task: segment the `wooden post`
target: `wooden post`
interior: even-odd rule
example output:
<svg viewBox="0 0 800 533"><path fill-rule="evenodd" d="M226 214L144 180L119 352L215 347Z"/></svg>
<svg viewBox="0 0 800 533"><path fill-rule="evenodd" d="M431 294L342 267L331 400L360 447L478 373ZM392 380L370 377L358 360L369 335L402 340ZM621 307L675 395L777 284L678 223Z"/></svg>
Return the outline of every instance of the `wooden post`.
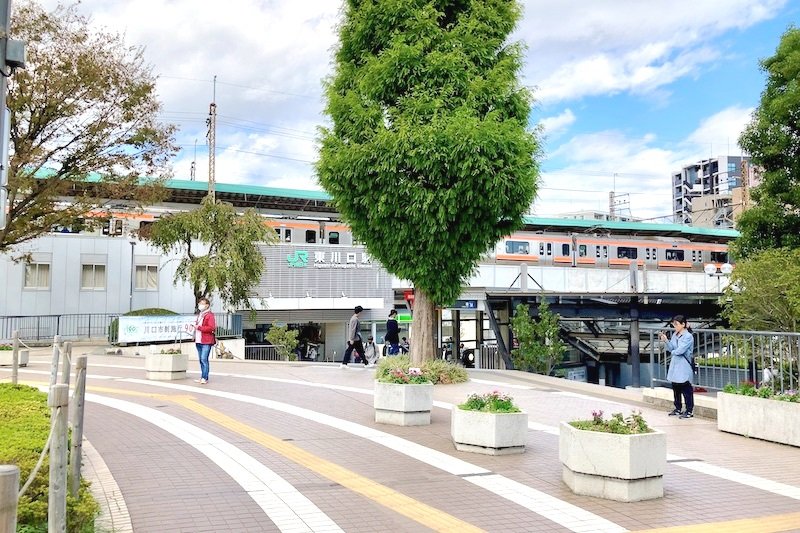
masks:
<svg viewBox="0 0 800 533"><path fill-rule="evenodd" d="M70 483L70 494L77 498L80 485L81 475L82 447L83 421L84 416L85 388L87 361L87 356L83 355L76 358L76 376L75 387L73 395L73 402L71 403L72 415L72 435L70 457L70 470L71 474Z"/></svg>
<svg viewBox="0 0 800 533"><path fill-rule="evenodd" d="M69 386L64 384L57 384L50 387L48 398L48 405L51 409L51 415L54 419L51 441L49 463L48 533L66 533L67 461L68 447L67 445L68 431L67 427L69 396Z"/></svg>
<svg viewBox="0 0 800 533"><path fill-rule="evenodd" d="M12 334L13 343L12 364L12 368L11 381L12 385L16 385L18 382L18 369L20 360L19 357L19 334L18 330L14 330Z"/></svg>
<svg viewBox="0 0 800 533"><path fill-rule="evenodd" d="M60 336L56 335L53 341L53 352L51 364L50 387L51 387L57 383L57 377L59 364L60 348L61 343Z"/></svg>
<svg viewBox="0 0 800 533"><path fill-rule="evenodd" d="M12 533L16 531L16 519L19 485L19 468L14 465L0 465L0 533Z"/></svg>
<svg viewBox="0 0 800 533"><path fill-rule="evenodd" d="M71 358L72 342L66 342L64 346L61 375L60 383L65 384L69 386L70 382Z"/></svg>

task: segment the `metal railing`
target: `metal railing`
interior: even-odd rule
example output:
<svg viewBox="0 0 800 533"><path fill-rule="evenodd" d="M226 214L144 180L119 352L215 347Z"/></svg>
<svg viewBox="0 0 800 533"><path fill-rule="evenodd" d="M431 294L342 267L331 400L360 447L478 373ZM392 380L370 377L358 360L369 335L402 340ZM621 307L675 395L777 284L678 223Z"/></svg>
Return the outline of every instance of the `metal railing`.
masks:
<svg viewBox="0 0 800 533"><path fill-rule="evenodd" d="M797 389L800 385L798 374L800 367L800 333L695 329L693 333L695 341L694 355L698 370L694 378L694 385L714 389L722 389L728 384L737 384L748 381L760 386L769 386L778 392ZM665 381L671 356L666 351L664 345L658 338L659 330L642 331L643 337L649 339L650 364L653 384Z"/></svg>
<svg viewBox="0 0 800 533"><path fill-rule="evenodd" d="M270 361L286 361L288 358L279 356L276 345L245 345L245 360Z"/></svg>
<svg viewBox="0 0 800 533"><path fill-rule="evenodd" d="M26 342L49 340L58 335L64 340L82 340L105 339L113 344L117 342L118 324L119 314L64 314L60 315L0 316L0 339L10 339L14 330L19 332L19 338ZM238 314L220 314L215 316L217 323L216 338L242 337L242 316Z"/></svg>
<svg viewBox="0 0 800 533"><path fill-rule="evenodd" d="M474 368L487 369L497 369L506 370L505 361L500 357L498 349L496 345L480 345L477 360Z"/></svg>

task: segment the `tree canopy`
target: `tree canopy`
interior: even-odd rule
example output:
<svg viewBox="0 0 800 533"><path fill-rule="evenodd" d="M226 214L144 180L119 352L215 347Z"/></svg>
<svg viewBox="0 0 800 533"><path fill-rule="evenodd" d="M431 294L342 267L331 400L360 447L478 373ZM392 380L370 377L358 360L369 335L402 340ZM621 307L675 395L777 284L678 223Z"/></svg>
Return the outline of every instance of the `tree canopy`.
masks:
<svg viewBox="0 0 800 533"><path fill-rule="evenodd" d="M763 331L780 331L795 332L800 321L800 249L791 250L775 249L760 252L737 264L731 276L730 283L725 292L726 300L725 314L733 327L740 329Z"/></svg>
<svg viewBox="0 0 800 533"><path fill-rule="evenodd" d="M192 287L196 302L202 297L217 293L227 306L237 309L252 309L250 298L251 288L258 283L264 270L264 259L259 248L259 243L272 243L278 239L258 213L250 209L239 215L231 204L217 202L206 196L199 208L191 211L169 214L156 221L142 237L147 238L153 245L164 253L177 253L182 256L174 280L188 283Z"/></svg>
<svg viewBox="0 0 800 533"><path fill-rule="evenodd" d="M125 46L123 36L94 30L89 20L78 14L75 5L48 12L30 0L15 3L10 36L26 42L26 68L15 72L9 79L8 106L11 112L9 182L9 209L6 228L0 231L0 253L50 231L53 226L72 226L89 212L102 210L103 199L130 200L135 204L159 200L165 192L159 179L168 175L168 164L176 149L173 143L174 127L158 122L160 104L156 97L155 78L144 60L142 49ZM59 203L64 195L74 199L68 206ZM154 177L144 182L140 176Z"/></svg>
<svg viewBox="0 0 800 533"><path fill-rule="evenodd" d="M761 61L761 67L767 76L765 89L762 93L759 105L753 114L752 119L740 137L739 144L751 156L752 162L763 170L762 182L751 191L755 205L741 214L736 223L742 236L737 240L736 249L740 257L746 257L759 251L774 248L800 248L800 82L800 29L791 27L785 32L774 55Z"/></svg>
<svg viewBox="0 0 800 533"><path fill-rule="evenodd" d="M434 356L433 307L454 302L482 254L520 225L522 216L530 207L536 191L539 146L536 133L528 128L533 95L518 82L522 54L520 45L506 41L523 13L517 1L499 0L466 1L462 0L349 0L345 6L333 76L326 82L327 108L333 126L321 129L321 150L316 172L354 234L388 271L413 283L415 291L412 357L417 361Z"/></svg>

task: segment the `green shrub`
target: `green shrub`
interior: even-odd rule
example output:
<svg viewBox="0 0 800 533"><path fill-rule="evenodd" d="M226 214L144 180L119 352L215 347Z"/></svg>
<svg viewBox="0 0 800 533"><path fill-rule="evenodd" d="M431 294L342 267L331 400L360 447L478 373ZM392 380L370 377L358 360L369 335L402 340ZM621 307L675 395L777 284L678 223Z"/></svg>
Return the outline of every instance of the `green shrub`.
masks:
<svg viewBox="0 0 800 533"><path fill-rule="evenodd" d="M13 464L19 466L21 486L26 482L35 466L46 442L50 429L50 411L47 405L47 394L26 385L12 385L0 383L0 464ZM19 499L17 515L18 531L30 533L47 532L48 484L49 462L46 456L41 467L23 496ZM87 481L82 481L77 499L67 496L67 532L88 533L93 531L94 518L99 513L99 506L92 496Z"/></svg>
<svg viewBox="0 0 800 533"><path fill-rule="evenodd" d="M478 411L496 413L515 413L520 412L520 409L514 405L512 397L498 391L495 391L481 395L474 393L470 394L465 402L457 406L463 410Z"/></svg>
<svg viewBox="0 0 800 533"><path fill-rule="evenodd" d="M592 411L592 420L584 420L569 422L573 427L583 430L621 434L636 434L649 433L653 431L648 425L640 412L634 411L625 419L621 413L614 413L611 418L607 420L603 418L603 410Z"/></svg>
<svg viewBox="0 0 800 533"><path fill-rule="evenodd" d="M152 316L175 315L180 314L167 309L159 308L145 308L143 309L134 310L124 314L121 316ZM118 336L119 322L118 318L114 318L111 322L108 328L108 338L110 342L117 342Z"/></svg>
<svg viewBox="0 0 800 533"><path fill-rule="evenodd" d="M783 393L777 392L770 386L762 386L757 388L753 382L747 381L736 385L732 384L728 384L723 388L723 392L731 394L737 394L741 395L796 403L800 402L800 390L789 390Z"/></svg>
<svg viewBox="0 0 800 533"><path fill-rule="evenodd" d="M428 381L437 384L464 383L468 381L468 375L465 369L452 363L441 360L430 360L424 362L420 368L422 376ZM389 375L393 369L399 369L408 374L411 363L409 356L391 356L389 357L383 357L379 359L376 370L376 379L383 381L390 379Z"/></svg>

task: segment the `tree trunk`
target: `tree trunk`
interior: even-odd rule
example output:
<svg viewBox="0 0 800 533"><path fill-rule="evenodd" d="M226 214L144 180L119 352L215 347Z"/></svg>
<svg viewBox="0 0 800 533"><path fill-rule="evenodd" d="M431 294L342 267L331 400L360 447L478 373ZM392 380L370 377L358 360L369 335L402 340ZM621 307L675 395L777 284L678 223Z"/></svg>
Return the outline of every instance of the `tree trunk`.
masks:
<svg viewBox="0 0 800 533"><path fill-rule="evenodd" d="M427 360L432 360L436 358L436 350L434 334L435 328L435 309L434 302L421 289L415 289L414 293L413 316L410 344L411 345L410 352L412 364L418 365Z"/></svg>

